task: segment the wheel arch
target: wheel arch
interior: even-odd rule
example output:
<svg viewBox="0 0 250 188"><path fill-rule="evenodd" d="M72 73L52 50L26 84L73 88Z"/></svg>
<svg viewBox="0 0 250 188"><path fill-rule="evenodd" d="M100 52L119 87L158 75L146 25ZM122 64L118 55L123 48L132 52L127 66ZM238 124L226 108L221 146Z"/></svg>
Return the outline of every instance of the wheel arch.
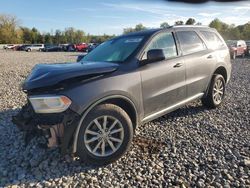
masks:
<svg viewBox="0 0 250 188"><path fill-rule="evenodd" d="M76 152L77 144L77 140L81 125L84 119L91 110L96 106L101 104L110 103L116 105L120 107L128 114L131 119L133 126L134 130L136 128L139 122L139 118L137 109L133 101L127 97L122 95L113 95L109 96L102 98L99 100L93 103L82 113L81 118L77 126L76 130L74 134L73 141L73 151L71 152L75 153Z"/></svg>
<svg viewBox="0 0 250 188"><path fill-rule="evenodd" d="M217 67L213 74L213 75L216 74L221 74L223 77L226 83L227 81L227 79L228 77L226 68L224 66L221 66Z"/></svg>
<svg viewBox="0 0 250 188"><path fill-rule="evenodd" d="M210 78L210 80L207 86L207 89L206 89L204 97L207 96L210 85L213 77L213 75L217 74L221 74L223 77L226 83L227 83L228 75L227 71L225 67L221 65L219 65L214 71L211 75Z"/></svg>

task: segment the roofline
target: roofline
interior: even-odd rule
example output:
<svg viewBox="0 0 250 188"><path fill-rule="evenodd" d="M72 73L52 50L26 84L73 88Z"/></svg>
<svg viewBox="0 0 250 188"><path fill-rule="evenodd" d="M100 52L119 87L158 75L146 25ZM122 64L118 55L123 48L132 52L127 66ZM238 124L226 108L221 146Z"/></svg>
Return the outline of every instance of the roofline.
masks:
<svg viewBox="0 0 250 188"><path fill-rule="evenodd" d="M169 28L210 28L213 29L211 27L202 25L172 25L174 26L169 26Z"/></svg>

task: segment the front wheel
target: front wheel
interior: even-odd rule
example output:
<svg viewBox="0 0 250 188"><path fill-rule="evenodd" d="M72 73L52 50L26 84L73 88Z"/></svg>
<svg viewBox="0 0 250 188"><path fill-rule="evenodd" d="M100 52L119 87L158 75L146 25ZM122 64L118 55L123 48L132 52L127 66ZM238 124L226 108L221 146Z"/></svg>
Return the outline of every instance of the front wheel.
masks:
<svg viewBox="0 0 250 188"><path fill-rule="evenodd" d="M99 166L105 165L115 161L121 157L128 149L131 144L133 136L133 128L131 120L126 112L121 108L115 105L111 104L103 104L97 106L91 110L83 121L78 135L77 148L77 154L82 161Z"/></svg>
<svg viewBox="0 0 250 188"><path fill-rule="evenodd" d="M206 106L210 108L215 108L221 104L223 100L225 92L225 81L223 76L219 74L214 74L216 75L213 75L208 91L206 96L202 99L202 103Z"/></svg>

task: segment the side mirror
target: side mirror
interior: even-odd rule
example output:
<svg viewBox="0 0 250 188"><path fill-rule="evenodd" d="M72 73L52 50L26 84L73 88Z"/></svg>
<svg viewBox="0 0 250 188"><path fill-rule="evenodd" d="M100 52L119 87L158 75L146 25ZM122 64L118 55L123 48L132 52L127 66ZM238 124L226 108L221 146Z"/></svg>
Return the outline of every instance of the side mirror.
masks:
<svg viewBox="0 0 250 188"><path fill-rule="evenodd" d="M165 56L162 49L152 49L151 51L150 49L147 53L147 62L150 63L158 61L161 61L165 59Z"/></svg>

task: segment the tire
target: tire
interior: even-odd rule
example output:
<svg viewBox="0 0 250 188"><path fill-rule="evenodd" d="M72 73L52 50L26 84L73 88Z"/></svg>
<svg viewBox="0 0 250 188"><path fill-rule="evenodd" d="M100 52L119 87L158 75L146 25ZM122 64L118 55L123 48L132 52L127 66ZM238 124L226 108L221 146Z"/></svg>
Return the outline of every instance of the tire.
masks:
<svg viewBox="0 0 250 188"><path fill-rule="evenodd" d="M236 52L234 51L232 55L232 59L236 59Z"/></svg>
<svg viewBox="0 0 250 188"><path fill-rule="evenodd" d="M223 76L219 74L214 74L216 75L213 75L207 94L202 100L203 105L209 108L215 108L219 106L222 102L224 98L225 92L225 80ZM221 86L223 87L219 87L219 83L223 84ZM220 93L216 92L219 91L222 93ZM216 97L215 95L216 95L218 96ZM216 94L214 93L218 93Z"/></svg>
<svg viewBox="0 0 250 188"><path fill-rule="evenodd" d="M25 51L27 52L31 52L31 49L29 48Z"/></svg>
<svg viewBox="0 0 250 188"><path fill-rule="evenodd" d="M111 104L103 104L95 107L89 112L83 121L78 135L77 142L77 154L81 160L88 163L92 165L101 166L111 163L119 159L129 148L131 144L133 137L133 128L131 120L126 112L121 108L115 105ZM109 133L102 134L100 130L97 125L96 119L101 127L104 128L105 116L106 118L106 130L111 129ZM115 138L121 142L111 140ZM115 131L119 131L115 133L110 133ZM95 139L95 141L90 141L91 139ZM99 130L99 135L96 135ZM104 137L100 137L101 134ZM93 136L93 131L95 133ZM109 142L112 141L112 144ZM110 146L113 145L113 147Z"/></svg>

